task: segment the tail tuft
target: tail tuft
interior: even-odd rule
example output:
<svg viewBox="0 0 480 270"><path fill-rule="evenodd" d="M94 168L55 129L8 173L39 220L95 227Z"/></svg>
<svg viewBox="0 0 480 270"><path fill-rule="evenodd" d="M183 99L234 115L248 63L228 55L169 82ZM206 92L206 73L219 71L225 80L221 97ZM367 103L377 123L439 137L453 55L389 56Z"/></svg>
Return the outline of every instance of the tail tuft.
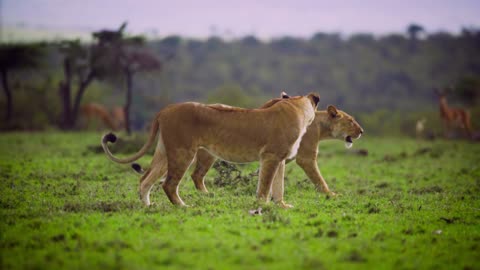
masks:
<svg viewBox="0 0 480 270"><path fill-rule="evenodd" d="M132 163L131 166L137 173L143 174L144 172L141 166L142 165L140 165L137 163Z"/></svg>
<svg viewBox="0 0 480 270"><path fill-rule="evenodd" d="M104 136L102 140L103 143L112 142L110 143L115 143L117 139L116 135L114 135L114 134L110 132L111 133L109 133L105 135Z"/></svg>

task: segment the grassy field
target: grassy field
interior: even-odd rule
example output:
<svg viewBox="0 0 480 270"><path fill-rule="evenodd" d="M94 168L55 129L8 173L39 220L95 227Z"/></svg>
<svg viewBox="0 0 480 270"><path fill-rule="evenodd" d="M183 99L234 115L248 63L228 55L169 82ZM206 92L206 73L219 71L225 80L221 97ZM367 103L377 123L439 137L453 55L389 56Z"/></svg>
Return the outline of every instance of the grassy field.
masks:
<svg viewBox="0 0 480 270"><path fill-rule="evenodd" d="M99 144L100 135L89 133L10 133L0 135L0 269L150 269L154 268L183 269L449 269L480 269L480 144L458 141L417 142L411 139L371 138L367 136L356 142L351 150L344 149L342 142L330 141L320 144L319 165L332 190L342 195L332 199L315 192L301 169L293 162L286 166L286 201L296 207L287 211L270 204L263 209L263 215L250 215L249 210L255 208L256 164L239 166L243 177L233 180L236 175L220 174L212 168L207 177L208 195L198 194L188 176L181 183L180 194L191 207L187 209L171 206L161 188L155 186L151 199L156 204L148 208L142 206L137 193L139 177L127 166L121 166L108 161L104 155L93 152L88 146ZM368 156L360 155L357 149L367 149ZM140 162L146 165L150 158L146 156Z"/></svg>

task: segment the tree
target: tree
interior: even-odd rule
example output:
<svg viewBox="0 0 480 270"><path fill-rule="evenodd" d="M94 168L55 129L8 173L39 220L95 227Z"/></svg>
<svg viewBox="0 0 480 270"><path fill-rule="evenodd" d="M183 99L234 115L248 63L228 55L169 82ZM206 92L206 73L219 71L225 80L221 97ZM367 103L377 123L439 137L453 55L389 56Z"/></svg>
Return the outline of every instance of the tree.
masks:
<svg viewBox="0 0 480 270"><path fill-rule="evenodd" d="M40 63L41 56L43 56L43 44L2 44L0 47L0 70L1 82L6 98L5 116L4 118L6 123L10 123L13 115L13 100L12 93L9 82L9 74L11 71L38 67Z"/></svg>
<svg viewBox="0 0 480 270"><path fill-rule="evenodd" d="M423 27L417 24L410 24L407 28L407 32L409 36L410 44L410 52L415 52L417 48L417 44L419 33L423 32L425 31Z"/></svg>
<svg viewBox="0 0 480 270"><path fill-rule="evenodd" d="M410 40L417 40L418 38L419 33L423 32L426 30L421 26L417 24L413 23L407 27L407 30Z"/></svg>
<svg viewBox="0 0 480 270"><path fill-rule="evenodd" d="M75 128L78 117L81 101L88 86L95 80L102 80L122 71L123 61L123 32L127 23L123 23L118 30L103 30L92 33L95 42L89 46L82 45L78 40L72 41L65 41L60 44L60 50L64 56L63 64L64 78L60 83L59 88L60 95L63 105L61 125L63 129L71 129ZM77 87L72 105L72 83L77 82ZM128 41L133 43L138 42L138 38L133 38Z"/></svg>
<svg viewBox="0 0 480 270"><path fill-rule="evenodd" d="M93 62L97 59L89 58L89 50L79 42L79 39L74 41L65 41L60 44L60 51L64 54L63 65L64 79L59 84L59 93L62 103L62 115L60 125L63 129L72 129L75 127L78 116L79 107L83 96L87 88L97 75ZM77 81L77 89L75 93L75 98L72 106L72 85L74 81Z"/></svg>
<svg viewBox="0 0 480 270"><path fill-rule="evenodd" d="M130 111L132 100L133 83L134 75L138 72L156 70L161 69L161 63L154 54L148 51L144 45L144 38L140 36L125 37L123 32L126 26L124 22L118 31L102 30L93 34L98 41L98 45L94 47L95 51L95 55L103 56L103 60L99 62L98 69L102 71L106 76L113 77L121 75L125 78L126 90L126 101L124 106L125 120L125 127L128 134L131 134ZM170 40L176 44L176 39Z"/></svg>

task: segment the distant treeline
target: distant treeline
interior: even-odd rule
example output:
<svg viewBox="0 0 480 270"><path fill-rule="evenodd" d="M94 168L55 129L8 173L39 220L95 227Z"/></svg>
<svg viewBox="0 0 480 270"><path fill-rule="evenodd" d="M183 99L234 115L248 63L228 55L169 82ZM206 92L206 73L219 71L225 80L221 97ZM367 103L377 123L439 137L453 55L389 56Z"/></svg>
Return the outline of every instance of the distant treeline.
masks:
<svg viewBox="0 0 480 270"><path fill-rule="evenodd" d="M178 37L169 37L159 41L150 41L150 46L161 55L170 54L175 57L165 66L164 74L157 80L163 80L155 91L167 91L173 100L203 99L221 86L235 86L244 90L247 95L278 95L281 89L293 93L303 93L307 91L317 91L321 93L323 101L357 111L374 111L380 108L397 109L418 109L418 106L432 103L433 89L452 86L469 77L480 75L480 32L466 32L459 36L453 36L447 33L437 33L428 35L421 39L396 35L391 35L378 38L368 34L357 34L345 40L336 34L317 34L308 40L286 37L266 43L252 37L246 37L240 40L226 42L214 37L204 41L182 39Z"/></svg>
<svg viewBox="0 0 480 270"><path fill-rule="evenodd" d="M359 115L372 125L384 125L389 113L408 112L397 116L397 127L405 125L407 130L411 122L424 113L434 118L437 107L434 89L449 89L449 102L472 108L475 114L480 94L480 30L464 29L458 36L447 33L427 33L420 27L414 29L410 27L405 34L395 34L378 37L368 34L358 34L345 38L338 34L317 33L309 39L286 37L266 42L250 36L231 41L225 41L218 37L212 37L206 40L197 40L171 36L158 40L147 41L146 45L162 62L162 70L139 74L135 81L132 111L132 119L135 127L140 127L157 111L168 103L190 100L209 102L218 102L247 107L254 107L284 91L292 95L314 91L320 93L322 107L332 103L354 115ZM86 93L86 101L95 101L107 104L123 103L124 90L120 80L106 80L95 84ZM61 55L52 48L48 58L47 68L42 71L43 77L48 77L52 88L61 76ZM35 80L37 85L45 85L45 80L37 75ZM407 123L402 123L401 119L409 119ZM55 89L49 89L55 96ZM474 119L475 126L478 121Z"/></svg>

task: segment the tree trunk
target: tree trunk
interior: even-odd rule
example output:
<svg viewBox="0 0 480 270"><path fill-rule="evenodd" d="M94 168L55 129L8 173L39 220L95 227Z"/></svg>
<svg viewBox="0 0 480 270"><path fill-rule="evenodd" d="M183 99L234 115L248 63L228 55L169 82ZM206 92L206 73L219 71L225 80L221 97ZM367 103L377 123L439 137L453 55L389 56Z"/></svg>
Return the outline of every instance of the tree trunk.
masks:
<svg viewBox="0 0 480 270"><path fill-rule="evenodd" d="M71 120L72 124L72 128L75 127L78 117L79 109L82 97L83 97L85 91L89 85L93 80L95 76L93 72L89 72L86 79L80 82L75 98L72 112L72 116Z"/></svg>
<svg viewBox="0 0 480 270"><path fill-rule="evenodd" d="M62 129L72 129L72 121L71 98L71 63L69 59L65 59L63 65L65 80L59 83L59 94L61 99L63 110L62 108L62 113L60 123Z"/></svg>
<svg viewBox="0 0 480 270"><path fill-rule="evenodd" d="M12 96L8 83L8 75L7 70L2 70L1 73L1 78L2 84L6 97L6 102L7 102L6 106L5 121L7 124L10 123L12 116L13 107L12 104Z"/></svg>
<svg viewBox="0 0 480 270"><path fill-rule="evenodd" d="M132 97L133 77L133 73L131 70L127 69L125 70L126 82L127 91L126 94L126 102L124 107L125 121L125 128L128 135L132 134L131 133L130 112L130 108L132 101Z"/></svg>

